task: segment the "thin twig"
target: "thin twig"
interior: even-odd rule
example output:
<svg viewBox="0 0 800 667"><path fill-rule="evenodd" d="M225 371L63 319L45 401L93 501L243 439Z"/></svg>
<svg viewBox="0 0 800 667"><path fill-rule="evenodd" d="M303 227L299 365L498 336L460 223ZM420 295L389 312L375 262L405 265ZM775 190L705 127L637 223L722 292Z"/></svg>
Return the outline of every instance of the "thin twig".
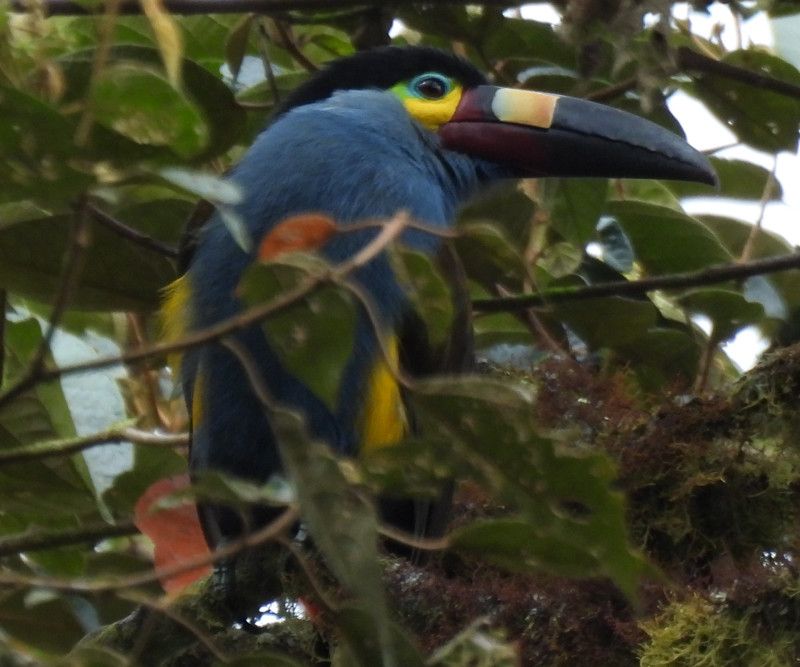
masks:
<svg viewBox="0 0 800 667"><path fill-rule="evenodd" d="M71 455L97 446L125 442L130 442L146 446L160 448L172 448L188 446L189 442L189 434L161 434L144 431L132 428L121 428L73 438L46 441L0 450L0 466L18 463L33 460Z"/></svg>
<svg viewBox="0 0 800 667"><path fill-rule="evenodd" d="M800 86L780 80L762 73L732 65L701 54L687 47L678 47L676 54L676 61L678 69L682 71L687 70L712 74L740 82L757 88L760 92L766 90L794 98L800 98Z"/></svg>
<svg viewBox="0 0 800 667"><path fill-rule="evenodd" d="M18 554L86 543L95 544L106 539L134 535L139 532L132 521L122 521L115 524L102 523L86 525L73 529L54 531L37 530L10 536L0 539L0 558Z"/></svg>
<svg viewBox="0 0 800 667"><path fill-rule="evenodd" d="M720 265L697 271L665 275L634 281L617 281L577 287L556 288L537 294L495 298L485 298L473 300L473 306L479 313L511 312L522 309L610 296L640 296L648 292L661 289L681 289L707 285L800 268L800 252L741 263Z"/></svg>
<svg viewBox="0 0 800 667"><path fill-rule="evenodd" d="M20 573L0 572L0 585L20 587L35 587L67 592L88 593L102 593L134 588L161 580L168 579L192 570L227 559L245 550L276 539L298 521L299 513L296 507L290 505L282 514L266 526L214 550L166 567L155 569L142 573L121 577L87 580L77 579L71 580L54 577L24 575Z"/></svg>
<svg viewBox="0 0 800 667"><path fill-rule="evenodd" d="M220 663L227 664L232 659L219 649L207 634L191 621L182 615L170 605L173 600L168 597L161 600L155 600L149 597L131 592L123 593L118 592L117 597L145 607L162 615L182 627L198 640Z"/></svg>
<svg viewBox="0 0 800 667"><path fill-rule="evenodd" d="M274 71L268 47L270 39L265 20L262 18L257 21L258 34L258 38L257 42L266 78L272 94L275 106L281 103L281 96Z"/></svg>
<svg viewBox="0 0 800 667"><path fill-rule="evenodd" d="M0 389L2 389L5 369L6 352L5 347L5 336L7 317L6 311L8 306L7 291L4 289L0 289Z"/></svg>
<svg viewBox="0 0 800 667"><path fill-rule="evenodd" d="M286 28L282 21L274 19L272 21L281 39L281 46L307 71L312 74L318 71L319 67L308 58L297 45L289 32Z"/></svg>
<svg viewBox="0 0 800 667"><path fill-rule="evenodd" d="M269 302L250 309L207 328L192 333L178 340L144 346L124 353L49 369L43 369L34 376L24 378L0 395L0 407L10 402L36 383L50 381L65 375L104 368L122 363L126 364L197 347L216 341L233 332L243 329L291 306L327 284L340 284L350 274L369 262L398 237L409 224L408 214L402 213L380 226L380 232L363 248L348 260L318 274L308 276L292 289L285 292Z"/></svg>
<svg viewBox="0 0 800 667"><path fill-rule="evenodd" d="M739 258L739 262L742 263L749 261L752 256L753 251L756 240L762 229L763 221L767 207L773 195L777 165L777 155L773 159L773 166L767 178L763 189L761 198L758 218L752 226Z"/></svg>
<svg viewBox="0 0 800 667"><path fill-rule="evenodd" d="M279 11L331 10L369 5L382 5L374 0L164 0L164 7L169 13L178 15L247 13L267 13ZM83 3L78 0L43 0L44 10L47 15L82 15L100 13L105 3ZM472 0L428 0L427 5L480 5L505 7L509 5L508 0L484 0L476 2ZM143 12L139 0L121 0L118 13L125 15L138 15ZM11 0L10 7L13 12L29 12L28 0ZM413 4L414 0L403 0L402 4Z"/></svg>
<svg viewBox="0 0 800 667"><path fill-rule="evenodd" d="M380 524L378 530L381 535L397 543L422 551L442 551L451 548L451 541L450 537L446 535L439 538L425 538L419 537L385 524Z"/></svg>
<svg viewBox="0 0 800 667"><path fill-rule="evenodd" d="M3 402L1 397L8 394L19 395L37 382L39 374L43 372L45 361L48 355L53 338L76 289L81 275L86 253L90 245L91 237L84 202L78 207L72 227L60 280L60 286L55 298L49 320L41 341L26 369L12 386L4 394L0 394L0 406Z"/></svg>
<svg viewBox="0 0 800 667"><path fill-rule="evenodd" d="M86 209L93 220L113 231L114 233L143 247L157 252L171 259L175 259L179 256L177 248L164 243L133 228L120 221L98 208L92 204L87 204Z"/></svg>

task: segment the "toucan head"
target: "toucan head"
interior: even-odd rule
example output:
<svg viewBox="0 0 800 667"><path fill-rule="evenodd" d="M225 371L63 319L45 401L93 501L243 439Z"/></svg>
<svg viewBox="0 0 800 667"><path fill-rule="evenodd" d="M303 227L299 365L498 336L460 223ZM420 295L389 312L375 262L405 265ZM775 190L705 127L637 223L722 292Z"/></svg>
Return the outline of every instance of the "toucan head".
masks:
<svg viewBox="0 0 800 667"><path fill-rule="evenodd" d="M494 163L521 177L554 176L585 176L672 179L716 183L715 174L707 159L678 136L654 123L632 114L586 100L555 94L490 85L485 75L467 61L450 53L427 47L390 47L360 53L333 62L290 95L277 111L278 116L295 107L325 99L337 91L361 89L380 89L397 96L413 119L428 130L437 134L444 148Z"/></svg>

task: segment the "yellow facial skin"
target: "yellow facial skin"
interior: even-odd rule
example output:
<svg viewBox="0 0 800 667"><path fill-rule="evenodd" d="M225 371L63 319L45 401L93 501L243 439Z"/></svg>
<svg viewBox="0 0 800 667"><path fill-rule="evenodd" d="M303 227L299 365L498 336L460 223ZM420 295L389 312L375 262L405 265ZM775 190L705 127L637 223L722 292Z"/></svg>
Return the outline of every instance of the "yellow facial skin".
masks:
<svg viewBox="0 0 800 667"><path fill-rule="evenodd" d="M432 73L428 75L423 75L408 82L403 82L392 87L391 91L399 97L410 115L428 129L436 131L452 118L461 99L463 89L461 85L446 77ZM447 81L450 89L443 97L435 99L428 99L418 94L413 87L414 82L426 76L436 76Z"/></svg>

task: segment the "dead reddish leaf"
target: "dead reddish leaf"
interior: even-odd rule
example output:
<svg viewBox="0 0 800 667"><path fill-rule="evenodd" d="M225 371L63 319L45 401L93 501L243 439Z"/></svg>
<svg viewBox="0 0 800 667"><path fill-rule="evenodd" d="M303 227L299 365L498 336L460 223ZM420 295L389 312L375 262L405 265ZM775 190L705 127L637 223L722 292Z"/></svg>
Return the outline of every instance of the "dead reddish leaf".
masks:
<svg viewBox="0 0 800 667"><path fill-rule="evenodd" d="M157 569L174 566L209 553L201 527L195 505L188 500L185 504L173 508L153 509L155 504L161 499L190 485L188 474L160 480L151 485L138 500L134 509L134 523L141 532L149 537L154 544L154 564ZM161 580L162 587L169 593L177 592L211 572L211 565L204 565Z"/></svg>
<svg viewBox="0 0 800 667"><path fill-rule="evenodd" d="M322 246L336 231L336 224L334 220L324 214L314 213L308 213L286 218L270 231L261 242L259 249L259 259L263 261L272 260L284 253L295 251L314 250Z"/></svg>

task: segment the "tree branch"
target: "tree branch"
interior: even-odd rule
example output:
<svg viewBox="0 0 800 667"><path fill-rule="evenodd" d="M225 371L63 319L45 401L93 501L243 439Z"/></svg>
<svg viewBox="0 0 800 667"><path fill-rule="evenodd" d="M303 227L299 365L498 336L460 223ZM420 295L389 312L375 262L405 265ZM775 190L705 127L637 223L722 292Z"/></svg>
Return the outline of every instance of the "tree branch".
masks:
<svg viewBox="0 0 800 667"><path fill-rule="evenodd" d="M118 235L150 250L153 250L171 259L176 259L178 256L178 249L140 232L116 219L92 204L87 204L87 211L93 220L115 232Z"/></svg>
<svg viewBox="0 0 800 667"><path fill-rule="evenodd" d="M101 445L123 442L129 442L154 447L168 448L188 446L189 442L189 434L158 434L131 428L121 428L74 438L47 441L0 450L0 466L45 458L69 455Z"/></svg>
<svg viewBox="0 0 800 667"><path fill-rule="evenodd" d="M58 531L50 531L36 530L0 539L0 558L28 552L50 549L78 544L89 543L94 544L108 538L128 536L138 534L138 530L132 521L124 521L114 524L104 523L82 526L78 528Z"/></svg>
<svg viewBox="0 0 800 667"><path fill-rule="evenodd" d="M118 576L93 579L76 579L72 580L53 577L30 575L10 571L0 572L0 586L33 587L47 588L65 592L90 593L102 593L134 588L178 575L211 564L227 559L245 550L276 539L292 526L299 518L297 508L290 506L273 521L262 528L212 551L169 566L123 577Z"/></svg>
<svg viewBox="0 0 800 667"><path fill-rule="evenodd" d="M268 13L276 11L311 10L331 10L356 7L381 5L383 3L367 0L165 0L164 5L168 13L180 15L245 13ZM101 2L91 5L73 0L43 0L44 10L48 16L62 16L101 13L105 4ZM436 5L456 5L477 4L490 6L509 7L519 4L505 0L485 0L478 2L471 0L430 0L425 4ZM119 7L119 14L141 14L142 10L139 0L123 0ZM12 0L10 4L13 12L25 12L29 10L27 0ZM405 0L404 4L412 4L411 0Z"/></svg>
<svg viewBox="0 0 800 667"><path fill-rule="evenodd" d="M666 275L635 281L619 281L576 287L555 288L538 294L476 299L472 302L475 310L482 313L507 312L559 303L570 302L610 296L640 296L650 291L662 289L676 289L697 287L792 269L800 269L800 252L743 263L716 266L698 271Z"/></svg>
<svg viewBox="0 0 800 667"><path fill-rule="evenodd" d="M36 383L50 381L67 374L90 371L123 363L127 364L196 347L216 341L229 334L261 321L273 314L291 306L327 284L341 284L348 275L366 264L379 254L407 228L426 228L411 222L407 214L402 213L385 223L364 225L379 228L379 232L374 239L349 259L317 275L311 275L296 286L267 303L247 310L238 315L188 335L177 341L144 346L124 353L55 368L43 369L34 375L27 376L0 395L0 407L10 402Z"/></svg>

